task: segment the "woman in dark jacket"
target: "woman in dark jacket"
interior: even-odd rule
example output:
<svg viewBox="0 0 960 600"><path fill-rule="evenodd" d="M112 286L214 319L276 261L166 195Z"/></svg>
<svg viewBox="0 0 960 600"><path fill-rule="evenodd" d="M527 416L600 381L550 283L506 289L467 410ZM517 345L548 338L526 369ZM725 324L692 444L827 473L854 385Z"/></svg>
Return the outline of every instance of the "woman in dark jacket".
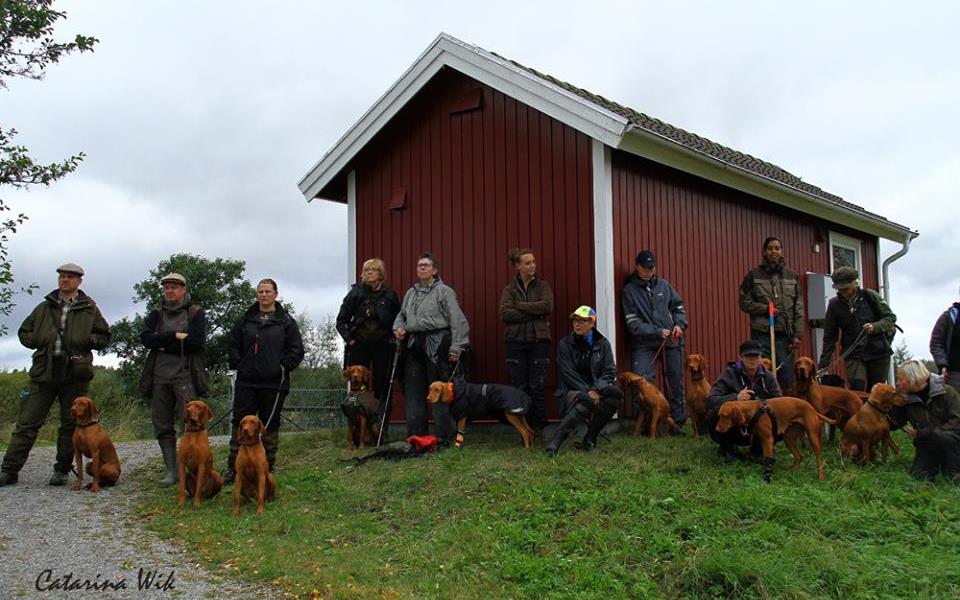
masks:
<svg viewBox="0 0 960 600"><path fill-rule="evenodd" d="M290 373L298 367L304 356L304 351L300 332L296 321L277 300L277 285L273 279L264 279L257 285L257 301L233 327L228 340L229 368L237 372L232 418L232 429L236 432L242 418L249 415L258 415L265 427L262 442L272 471L277 451L282 407L290 385ZM232 483L235 477L234 463L239 449L239 441L233 436L230 441L230 449L224 483Z"/></svg>
<svg viewBox="0 0 960 600"><path fill-rule="evenodd" d="M363 263L360 282L353 285L344 299L336 319L337 330L345 342L345 366L361 365L370 369L373 375L373 390L382 410L385 403L393 355L396 347L392 330L394 321L400 309L399 297L386 283L385 262L379 258L372 258Z"/></svg>
<svg viewBox="0 0 960 600"><path fill-rule="evenodd" d="M527 418L529 425L536 430L542 429L547 421L544 403L544 388L549 362L551 344L550 317L554 307L553 292L548 283L536 277L536 262L532 249L514 249L507 255L517 274L503 290L499 306L500 315L505 324L506 361L511 384L530 395L532 403Z"/></svg>

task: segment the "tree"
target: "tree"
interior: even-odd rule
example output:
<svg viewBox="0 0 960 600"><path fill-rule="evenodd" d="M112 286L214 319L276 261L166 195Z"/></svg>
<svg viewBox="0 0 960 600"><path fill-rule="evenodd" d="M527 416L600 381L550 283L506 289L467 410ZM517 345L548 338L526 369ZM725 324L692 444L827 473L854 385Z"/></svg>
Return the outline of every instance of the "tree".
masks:
<svg viewBox="0 0 960 600"><path fill-rule="evenodd" d="M335 320L329 314L321 324L314 324L307 313L296 314L296 319L301 332L305 353L305 357L301 364L302 368L318 368L335 367L339 369L343 363L343 356L340 347L340 338L336 328Z"/></svg>
<svg viewBox="0 0 960 600"><path fill-rule="evenodd" d="M188 281L188 298L205 311L207 327L206 365L211 374L211 381L214 386L227 369L227 338L232 327L255 300L256 292L251 282L244 277L245 261L219 258L212 260L189 254L176 254L158 264L157 269L151 270L148 278L134 285L133 303L146 303L148 311L163 304L163 298L160 280L166 273L175 272L182 274ZM147 311L132 318L125 318L113 324L111 345L103 352L115 352L121 358L120 371L125 382L132 390L136 385L147 354L139 338Z"/></svg>
<svg viewBox="0 0 960 600"><path fill-rule="evenodd" d="M0 88L8 89L7 80L13 78L42 79L48 67L70 53L92 51L98 39L78 34L72 42L60 43L53 40L53 30L55 22L66 17L66 12L52 10L53 0L3 0L0 4ZM84 157L82 152L60 162L41 164L34 162L25 146L13 143L18 131L0 122L0 187L24 188L34 185L48 185L75 170ZM0 314L9 315L14 305L13 273L8 254L8 236L27 220L26 214L20 213L13 217L0 220ZM12 210L0 196L0 212L6 213ZM6 327L0 325L0 335L6 334Z"/></svg>
<svg viewBox="0 0 960 600"><path fill-rule="evenodd" d="M905 340L902 339L894 348L893 356L892 356L894 367L898 368L913 357L908 348Z"/></svg>

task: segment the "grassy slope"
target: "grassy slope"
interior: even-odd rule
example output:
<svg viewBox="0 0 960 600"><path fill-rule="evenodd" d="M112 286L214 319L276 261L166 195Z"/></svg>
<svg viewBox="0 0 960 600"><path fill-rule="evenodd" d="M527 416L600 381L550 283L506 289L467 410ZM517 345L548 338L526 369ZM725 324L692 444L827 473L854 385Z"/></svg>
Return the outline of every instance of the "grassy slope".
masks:
<svg viewBox="0 0 960 600"><path fill-rule="evenodd" d="M586 597L666 597L851 598L960 597L960 488L949 483L917 484L905 473L912 457L911 444L898 437L903 453L884 465L865 469L839 464L835 445L827 448L827 481L817 481L812 455L795 471L789 471L790 457L780 446L773 484L762 483L758 464L722 465L709 441L685 439L646 440L621 435L589 456L567 448L555 461L545 457L540 448L526 453L513 445L513 436L475 426L468 434L467 448L429 458L390 463L376 461L352 470L337 460L348 457L340 431L288 436L282 440L277 501L258 519L247 502L240 518L229 517L230 489L200 509L175 510L175 489L150 485L141 509L149 525L164 536L185 539L214 570L227 565L237 576L277 583L294 594L341 598L412 597L475 598Z"/></svg>

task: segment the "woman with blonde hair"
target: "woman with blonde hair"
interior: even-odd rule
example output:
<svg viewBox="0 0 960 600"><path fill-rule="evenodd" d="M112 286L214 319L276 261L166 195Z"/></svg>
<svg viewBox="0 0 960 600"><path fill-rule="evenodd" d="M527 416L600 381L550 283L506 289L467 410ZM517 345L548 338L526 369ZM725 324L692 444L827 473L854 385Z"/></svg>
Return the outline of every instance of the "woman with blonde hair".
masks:
<svg viewBox="0 0 960 600"><path fill-rule="evenodd" d="M905 403L891 415L891 420L902 426L908 421L914 428L907 432L912 435L916 453L910 472L917 479L932 481L938 473L960 484L960 394L953 388L945 383L942 375L931 373L921 360L911 359L898 368L896 374L896 386L905 397Z"/></svg>
<svg viewBox="0 0 960 600"><path fill-rule="evenodd" d="M363 263L360 282L353 284L343 301L336 319L336 327L345 343L345 366L361 365L370 369L373 375L373 391L382 409L385 402L395 344L392 327L400 306L397 294L387 284L385 261L379 258L370 258Z"/></svg>

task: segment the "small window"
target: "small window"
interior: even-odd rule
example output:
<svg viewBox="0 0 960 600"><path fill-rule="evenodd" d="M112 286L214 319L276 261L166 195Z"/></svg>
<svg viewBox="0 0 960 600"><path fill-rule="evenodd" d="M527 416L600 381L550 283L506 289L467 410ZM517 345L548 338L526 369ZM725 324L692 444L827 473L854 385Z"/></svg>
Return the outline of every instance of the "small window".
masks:
<svg viewBox="0 0 960 600"><path fill-rule="evenodd" d="M830 232L830 258L831 272L842 266L852 267L862 274L862 269L861 252L862 242L855 238L832 232Z"/></svg>

